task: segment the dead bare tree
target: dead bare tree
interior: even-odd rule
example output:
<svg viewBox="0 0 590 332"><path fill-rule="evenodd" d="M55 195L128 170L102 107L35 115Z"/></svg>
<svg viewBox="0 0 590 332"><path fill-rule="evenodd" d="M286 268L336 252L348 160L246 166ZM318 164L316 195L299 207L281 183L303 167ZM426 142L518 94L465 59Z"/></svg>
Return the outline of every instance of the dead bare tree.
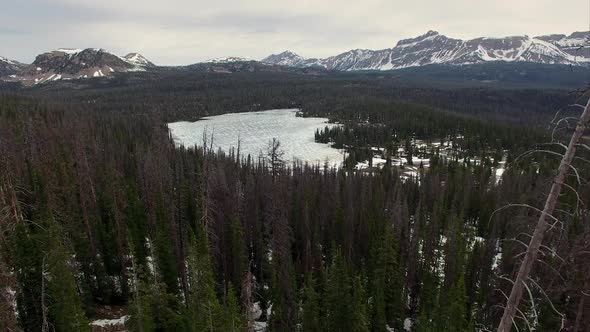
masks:
<svg viewBox="0 0 590 332"><path fill-rule="evenodd" d="M50 326L48 320L48 309L46 305L46 301L45 298L46 294L45 292L46 288L45 283L46 273L45 266L46 256L42 258L41 275L41 298L42 320L42 329L41 327L42 332L46 332L50 331Z"/></svg>
<svg viewBox="0 0 590 332"><path fill-rule="evenodd" d="M285 153L281 146L280 140L274 138L268 143L267 152L267 160L272 174L272 178L275 179L284 166L285 162L283 158Z"/></svg>
<svg viewBox="0 0 590 332"><path fill-rule="evenodd" d="M553 214L566 177L569 171L573 169L572 164L579 141L586 129L590 118L590 99L585 106L579 105L585 109L579 119L574 132L563 156L544 206L539 218L516 277L502 317L497 330L499 332L506 332L510 331L517 313L519 304L522 298L524 289L532 269L534 263L537 259L545 233L550 225L547 219L554 219Z"/></svg>
<svg viewBox="0 0 590 332"><path fill-rule="evenodd" d="M254 319L255 321L254 312L254 306L252 302L253 290L254 284L253 275L249 266L248 270L244 276L242 286L242 304L245 309L246 313L247 325L247 331L250 332L254 331Z"/></svg>

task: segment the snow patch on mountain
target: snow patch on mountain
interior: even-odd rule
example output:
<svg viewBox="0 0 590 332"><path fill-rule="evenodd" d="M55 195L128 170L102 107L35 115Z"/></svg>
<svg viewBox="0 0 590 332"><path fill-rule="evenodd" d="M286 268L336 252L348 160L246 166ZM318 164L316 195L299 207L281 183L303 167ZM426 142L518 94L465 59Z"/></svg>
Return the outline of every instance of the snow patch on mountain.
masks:
<svg viewBox="0 0 590 332"><path fill-rule="evenodd" d="M140 67L152 67L156 66L150 61L142 55L138 53L130 53L122 57L123 60L135 66Z"/></svg>
<svg viewBox="0 0 590 332"><path fill-rule="evenodd" d="M83 51L83 49L64 48L63 48L60 48L56 50L56 52L60 52L72 55L79 53Z"/></svg>
<svg viewBox="0 0 590 332"><path fill-rule="evenodd" d="M115 55L103 49L97 48L78 49L68 48L61 48L56 50L44 53L37 56L31 65L23 65L18 67L12 68L12 71L5 70L1 70L6 67L0 61L0 77L5 75L4 79L10 81L15 81L20 82L25 85L31 85L43 83L51 81L75 79L94 77L105 77L113 75L119 72L145 71L145 67L151 67L155 65L138 53L131 53L123 57Z"/></svg>
<svg viewBox="0 0 590 332"><path fill-rule="evenodd" d="M576 65L586 65L590 63L590 55L586 56L575 53L571 49L585 47L590 51L588 40L590 36L590 32L578 32L569 36L561 35L542 36L533 38L528 36L514 36L498 38L482 37L469 40L461 40L448 37L432 30L420 36L398 41L395 47L388 49L378 50L356 49L323 59L305 59L290 51L272 55L263 59L262 63L299 67L320 66L330 70L348 71L369 70L388 70L436 64L445 64L460 65L490 62L528 62L548 64Z"/></svg>
<svg viewBox="0 0 590 332"><path fill-rule="evenodd" d="M2 62L13 65L19 64L16 61L0 56L0 62Z"/></svg>
<svg viewBox="0 0 590 332"><path fill-rule="evenodd" d="M228 57L220 57L206 60L205 63L226 63L241 62L245 62L256 61L252 59L245 57L240 57L230 56Z"/></svg>
<svg viewBox="0 0 590 332"><path fill-rule="evenodd" d="M302 63L306 59L301 56L291 51L288 50L278 54L273 54L261 60L262 63L266 63L270 64L288 66L297 66Z"/></svg>

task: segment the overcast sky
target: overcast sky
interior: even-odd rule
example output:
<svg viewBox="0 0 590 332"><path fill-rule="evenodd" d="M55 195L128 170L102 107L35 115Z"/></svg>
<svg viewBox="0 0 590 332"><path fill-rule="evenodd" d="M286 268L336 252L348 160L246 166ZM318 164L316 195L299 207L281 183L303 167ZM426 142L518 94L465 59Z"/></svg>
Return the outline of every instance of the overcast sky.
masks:
<svg viewBox="0 0 590 332"><path fill-rule="evenodd" d="M306 0L114 0L2 0L0 15L0 55L28 63L39 53L63 47L74 48L98 47L121 55L137 51L157 64L166 65L188 64L220 56L242 56L256 59L288 49L306 57L325 57L356 48L379 49L393 47L398 40L423 34L429 30L435 30L450 37L467 39L483 36L536 35L558 33L568 34L574 31L586 31L590 29L590 0Z"/></svg>

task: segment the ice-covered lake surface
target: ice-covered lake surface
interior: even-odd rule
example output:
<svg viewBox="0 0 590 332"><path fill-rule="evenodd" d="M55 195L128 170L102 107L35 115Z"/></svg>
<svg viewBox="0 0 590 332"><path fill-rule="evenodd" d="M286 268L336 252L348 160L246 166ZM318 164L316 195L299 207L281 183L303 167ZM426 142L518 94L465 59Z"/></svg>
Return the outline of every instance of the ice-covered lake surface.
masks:
<svg viewBox="0 0 590 332"><path fill-rule="evenodd" d="M240 113L232 113L215 116L207 117L195 122L179 122L169 123L168 127L176 144L188 147L201 146L203 142L203 133L206 132L209 139L213 134L213 146L215 150L219 148L228 153L231 148L236 148L240 140L240 154L245 157L250 154L255 161L261 153L265 154L270 141L274 138L278 139L284 152L284 159L289 162L297 160L303 162L323 165L327 162L329 166L340 166L343 160L343 152L330 147L329 145L315 142L315 129L322 129L327 126L337 126L333 124L329 124L325 118L305 118L296 116L298 109L279 109L256 112Z"/></svg>

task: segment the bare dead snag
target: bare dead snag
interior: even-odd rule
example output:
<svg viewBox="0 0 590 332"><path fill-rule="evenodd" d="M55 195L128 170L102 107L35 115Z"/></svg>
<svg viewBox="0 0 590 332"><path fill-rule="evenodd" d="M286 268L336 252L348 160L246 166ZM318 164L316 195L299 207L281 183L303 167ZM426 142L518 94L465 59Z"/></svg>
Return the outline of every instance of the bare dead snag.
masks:
<svg viewBox="0 0 590 332"><path fill-rule="evenodd" d="M549 226L547 219L552 215L562 188L566 175L572 167L571 164L575 154L578 142L586 130L588 122L590 119L590 99L586 105L583 112L578 121L578 123L559 166L557 175L554 180L549 194L546 200L544 208L540 216L520 267L509 297L501 320L498 326L497 332L509 332L513 324L519 304L522 298L525 283L528 279L534 263L537 259L538 254L546 231Z"/></svg>

